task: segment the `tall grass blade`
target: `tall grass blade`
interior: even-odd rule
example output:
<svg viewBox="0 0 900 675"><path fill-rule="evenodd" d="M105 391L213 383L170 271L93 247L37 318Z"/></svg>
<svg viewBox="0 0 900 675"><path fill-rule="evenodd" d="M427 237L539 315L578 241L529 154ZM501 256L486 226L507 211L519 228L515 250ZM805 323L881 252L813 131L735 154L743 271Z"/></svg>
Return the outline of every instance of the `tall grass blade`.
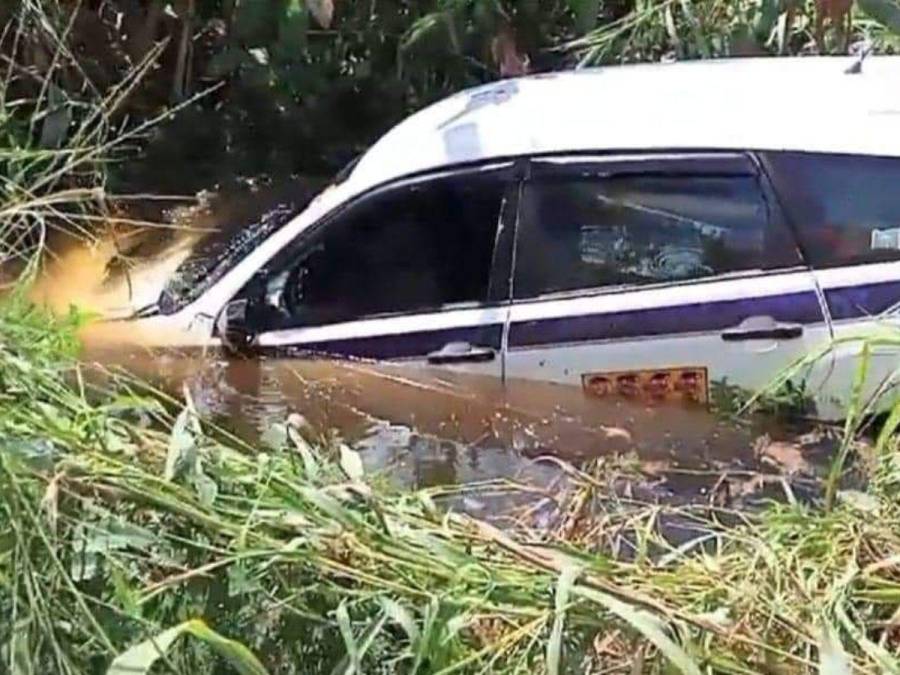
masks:
<svg viewBox="0 0 900 675"><path fill-rule="evenodd" d="M158 660L166 654L172 646L186 631L186 625L182 624L168 629L149 639L130 648L115 658L107 671L107 675L146 675Z"/></svg>
<svg viewBox="0 0 900 675"><path fill-rule="evenodd" d="M638 609L609 595L587 587L575 585L571 590L576 594L601 606L627 623L633 629L651 643L684 675L702 675L700 668L681 646L674 642L666 633L663 625L658 617L644 610Z"/></svg>
<svg viewBox="0 0 900 675"><path fill-rule="evenodd" d="M415 644L418 640L420 635L418 626L411 612L395 600L388 598L380 598L379 602L387 618L399 625L407 636L411 645Z"/></svg>
<svg viewBox="0 0 900 675"><path fill-rule="evenodd" d="M841 625L866 654L878 665L880 672L892 675L900 675L900 661L883 647L871 641L860 628L850 617L843 603L838 603L835 609L835 613Z"/></svg>
<svg viewBox="0 0 900 675"><path fill-rule="evenodd" d="M358 452L350 448L345 444L340 444L340 458L339 463L341 468L350 481L361 481L364 477L364 468L362 460Z"/></svg>
<svg viewBox="0 0 900 675"><path fill-rule="evenodd" d="M858 430L860 420L867 408L867 404L863 399L864 387L869 373L871 360L871 345L869 341L864 341L861 348L860 357L854 376L841 445L832 463L825 485L825 508L827 512L833 508L835 499L844 468Z"/></svg>
<svg viewBox="0 0 900 675"><path fill-rule="evenodd" d="M893 406L878 435L876 442L876 455L880 456L884 453L895 434L900 426L900 401L897 401Z"/></svg>
<svg viewBox="0 0 900 675"><path fill-rule="evenodd" d="M130 648L115 658L106 675L146 675L160 658L164 657L180 637L189 635L204 642L241 675L267 675L267 671L258 660L244 645L224 637L211 629L201 620L191 620L166 630L156 636Z"/></svg>
<svg viewBox="0 0 900 675"><path fill-rule="evenodd" d="M335 614L336 619L346 650L346 658L333 670L333 675L350 675L355 672L358 662L358 648L355 636L353 632L349 613L345 602L342 602L338 607Z"/></svg>
<svg viewBox="0 0 900 675"><path fill-rule="evenodd" d="M895 0L858 0L859 7L867 14L876 21L896 34L900 34L900 3Z"/></svg>
<svg viewBox="0 0 900 675"><path fill-rule="evenodd" d="M341 635L344 641L347 653L333 670L333 675L356 675L362 673L362 660L382 630L389 617L387 612L382 612L378 619L370 623L359 640L354 635L349 614L346 603L341 603L336 612L336 617Z"/></svg>
<svg viewBox="0 0 900 675"><path fill-rule="evenodd" d="M839 639L834 630L830 627L823 630L819 645L819 675L852 675L852 669L849 657L841 644Z"/></svg>
<svg viewBox="0 0 900 675"><path fill-rule="evenodd" d="M581 570L574 566L568 566L561 572L557 585L555 596L554 620L547 646L547 675L559 675L562 658L562 649L563 631L566 612L572 588Z"/></svg>
<svg viewBox="0 0 900 675"><path fill-rule="evenodd" d="M267 675L267 671L249 649L239 642L224 637L210 628L201 620L192 620L185 624L187 633L204 642L210 647L234 669L241 675Z"/></svg>
<svg viewBox="0 0 900 675"><path fill-rule="evenodd" d="M421 634L417 642L415 650L415 658L411 671L411 675L417 675L423 667L428 659L431 648L434 643L437 631L437 620L440 607L436 598L432 597L426 609Z"/></svg>

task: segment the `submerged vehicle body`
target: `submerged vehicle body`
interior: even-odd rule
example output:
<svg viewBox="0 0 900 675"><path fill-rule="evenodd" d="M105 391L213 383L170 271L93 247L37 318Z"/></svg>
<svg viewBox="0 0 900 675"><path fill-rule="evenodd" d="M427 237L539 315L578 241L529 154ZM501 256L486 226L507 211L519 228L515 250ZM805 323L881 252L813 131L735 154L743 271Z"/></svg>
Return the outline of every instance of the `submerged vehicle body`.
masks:
<svg viewBox="0 0 900 675"><path fill-rule="evenodd" d="M900 285L900 57L871 57L853 74L850 59L809 57L613 67L512 79L460 93L415 114L382 137L343 177L294 217L279 218L215 259L187 260L152 307L135 319L181 347L227 344L252 352L308 357L321 355L395 361L415 366L451 368L509 380L523 378L577 385L593 396L622 395L707 401L716 383L756 391L810 352L835 346L802 376L823 417L834 415L845 402L860 350L849 338L896 326ZM900 362L898 352L883 346L873 351L869 392L885 383Z"/></svg>

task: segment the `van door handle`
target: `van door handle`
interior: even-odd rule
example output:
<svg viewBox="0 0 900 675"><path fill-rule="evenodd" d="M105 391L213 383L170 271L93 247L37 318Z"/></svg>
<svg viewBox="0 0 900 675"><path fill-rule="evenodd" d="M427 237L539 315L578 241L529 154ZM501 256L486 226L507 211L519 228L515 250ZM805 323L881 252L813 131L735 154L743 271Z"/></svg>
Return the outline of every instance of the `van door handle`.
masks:
<svg viewBox="0 0 900 675"><path fill-rule="evenodd" d="M790 340L802 337L804 329L802 324L796 323L779 322L769 316L756 316L745 319L738 326L724 330L721 334L722 340L731 342L755 340Z"/></svg>
<svg viewBox="0 0 900 675"><path fill-rule="evenodd" d="M440 365L463 363L483 363L493 361L496 356L496 352L493 348L473 345L467 342L455 342L447 344L439 350L428 354L426 358L429 364Z"/></svg>

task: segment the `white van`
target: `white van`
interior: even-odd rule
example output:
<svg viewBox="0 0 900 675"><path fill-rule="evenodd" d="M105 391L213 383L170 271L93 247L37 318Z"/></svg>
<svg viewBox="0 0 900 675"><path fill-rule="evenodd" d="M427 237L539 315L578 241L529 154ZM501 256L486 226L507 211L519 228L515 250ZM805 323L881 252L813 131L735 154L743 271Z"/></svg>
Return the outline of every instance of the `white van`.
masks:
<svg viewBox="0 0 900 675"><path fill-rule="evenodd" d="M368 358L459 369L507 379L524 378L575 384L596 395L677 392L706 401L710 384L723 381L751 390L763 386L798 358L836 339L891 324L900 305L900 57L870 57L858 73L847 72L851 59L809 57L736 60L603 68L503 81L455 95L414 115L386 134L335 184L298 215L245 235L222 255L190 258L140 320L182 345L216 345L225 337L252 352ZM832 355L809 383L825 406L846 394L852 368L849 347ZM900 365L895 351L881 351L875 359L873 381Z"/></svg>

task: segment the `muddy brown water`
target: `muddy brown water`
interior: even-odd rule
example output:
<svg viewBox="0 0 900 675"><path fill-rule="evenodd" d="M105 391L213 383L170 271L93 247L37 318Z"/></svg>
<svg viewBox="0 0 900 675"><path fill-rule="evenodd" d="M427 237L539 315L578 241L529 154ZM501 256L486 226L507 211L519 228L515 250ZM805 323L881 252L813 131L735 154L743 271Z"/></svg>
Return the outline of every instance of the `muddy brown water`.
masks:
<svg viewBox="0 0 900 675"><path fill-rule="evenodd" d="M208 419L254 443L293 414L302 415L317 433L336 435L361 452L367 471L406 488L482 483L504 480L535 488L534 496L564 489L565 472L559 461L582 467L597 459L621 470L622 478L610 488L634 499L665 504L706 503L740 508L770 497L785 499L785 485L795 497L815 496L834 440L828 432L778 425L765 418L738 423L721 418L704 408L681 403L644 404L625 400L599 400L578 387L526 381L501 382L497 379L430 368L352 361L310 360L234 360L211 354L205 356L110 347L105 341L100 347L87 344L85 359L120 366L180 398L186 389L198 410ZM511 505L507 499L482 500L468 495L460 505L469 511L498 511Z"/></svg>

